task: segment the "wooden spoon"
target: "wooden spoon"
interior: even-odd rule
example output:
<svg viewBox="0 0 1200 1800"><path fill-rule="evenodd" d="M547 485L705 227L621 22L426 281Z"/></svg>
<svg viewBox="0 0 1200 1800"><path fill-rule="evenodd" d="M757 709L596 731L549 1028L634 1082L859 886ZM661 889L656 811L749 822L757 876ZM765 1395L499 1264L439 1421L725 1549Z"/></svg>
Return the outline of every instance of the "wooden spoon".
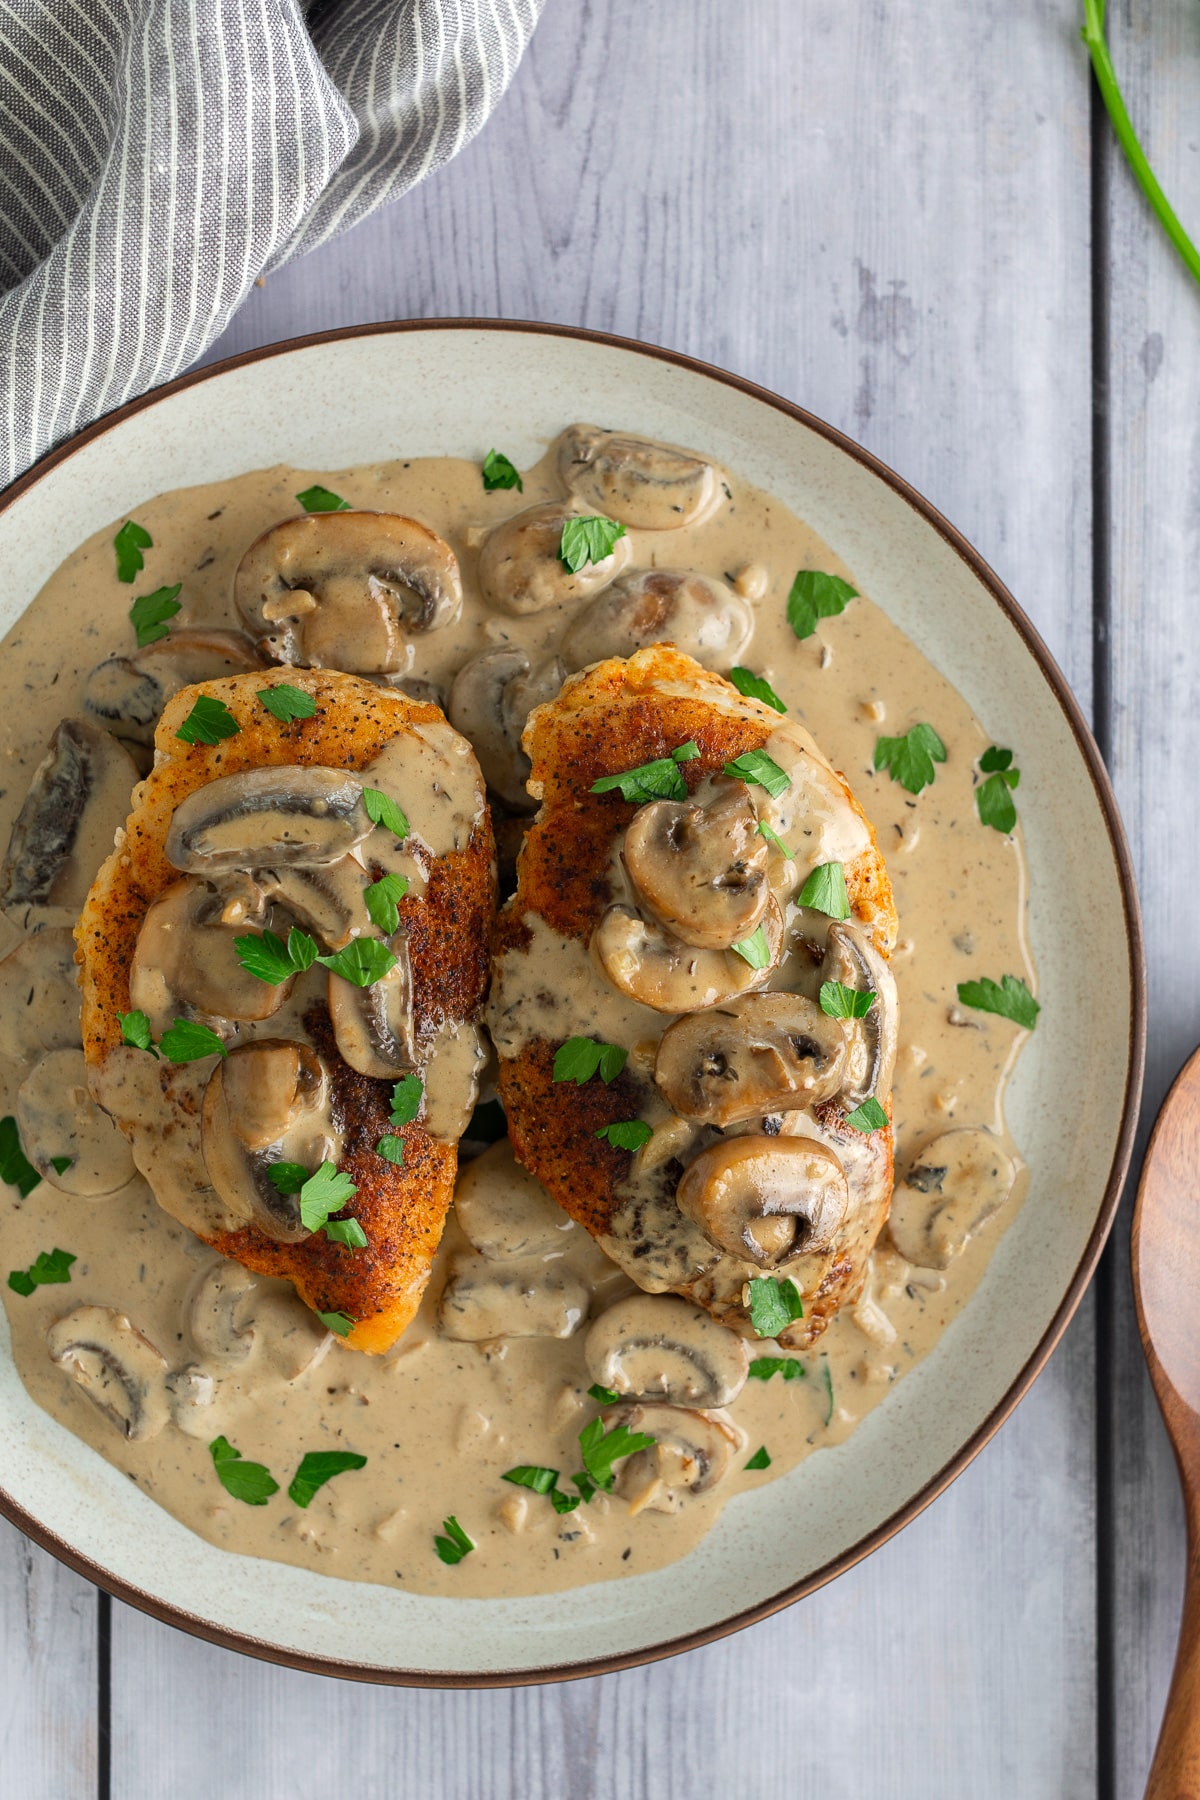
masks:
<svg viewBox="0 0 1200 1800"><path fill-rule="evenodd" d="M1147 1800L1188 1800L1200 1794L1200 1054L1197 1050L1179 1075L1158 1117L1145 1159L1133 1222L1132 1269L1141 1338L1154 1387L1175 1452L1185 1501L1188 1551L1187 1580L1175 1668L1146 1793Z"/></svg>

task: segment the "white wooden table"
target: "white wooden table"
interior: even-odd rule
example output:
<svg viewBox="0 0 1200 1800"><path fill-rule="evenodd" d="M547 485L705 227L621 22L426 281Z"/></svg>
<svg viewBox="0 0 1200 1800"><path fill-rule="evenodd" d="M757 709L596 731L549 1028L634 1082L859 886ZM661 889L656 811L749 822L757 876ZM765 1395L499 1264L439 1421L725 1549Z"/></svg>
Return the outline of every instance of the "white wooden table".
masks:
<svg viewBox="0 0 1200 1800"><path fill-rule="evenodd" d="M335 325L389 317L476 314L581 323L679 348L756 379L827 418L894 465L971 537L1028 609L1093 717L1116 781L1141 880L1150 956L1151 1028L1147 1121L1200 1031L1200 842L1195 829L1200 763L1200 296L1148 215L1095 104L1071 0L552 0L512 91L480 140L403 202L257 289L215 354ZM258 1664L190 1639L113 1603L0 1525L0 1796L34 1800L320 1800L346 1792L361 1800L674 1800L727 1793L762 1800L1132 1800L1141 1793L1170 1667L1183 1566L1182 1517L1169 1455L1140 1361L1128 1287L1128 1197L1102 1274L1036 1388L968 1473L911 1527L851 1574L775 1619L685 1658L574 1685L488 1694L364 1689ZM1194 0L1113 0L1112 33L1131 108L1177 210L1200 231L1200 16Z"/></svg>

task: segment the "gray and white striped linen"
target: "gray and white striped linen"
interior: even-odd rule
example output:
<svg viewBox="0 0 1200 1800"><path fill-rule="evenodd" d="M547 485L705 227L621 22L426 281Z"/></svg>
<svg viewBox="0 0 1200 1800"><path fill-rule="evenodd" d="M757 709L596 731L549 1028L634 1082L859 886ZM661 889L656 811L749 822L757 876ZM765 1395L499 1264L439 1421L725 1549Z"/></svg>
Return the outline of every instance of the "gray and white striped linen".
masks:
<svg viewBox="0 0 1200 1800"><path fill-rule="evenodd" d="M299 0L0 0L0 334L0 484L6 484L47 449L101 414L185 370L218 336L259 275L334 236L440 167L477 133L511 78L545 0L348 0L311 8L311 30Z"/></svg>

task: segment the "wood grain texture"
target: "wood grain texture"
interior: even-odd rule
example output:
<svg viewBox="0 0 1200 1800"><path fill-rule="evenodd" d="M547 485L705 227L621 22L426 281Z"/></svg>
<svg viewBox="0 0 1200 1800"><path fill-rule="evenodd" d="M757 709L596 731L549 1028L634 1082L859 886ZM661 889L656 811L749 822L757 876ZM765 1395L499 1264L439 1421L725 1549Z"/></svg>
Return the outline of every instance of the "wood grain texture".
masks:
<svg viewBox="0 0 1200 1800"><path fill-rule="evenodd" d="M0 1519L0 1783L0 1794L20 1795L22 1800L91 1800L97 1789L97 1595L91 1586L27 1540L5 1521Z"/></svg>

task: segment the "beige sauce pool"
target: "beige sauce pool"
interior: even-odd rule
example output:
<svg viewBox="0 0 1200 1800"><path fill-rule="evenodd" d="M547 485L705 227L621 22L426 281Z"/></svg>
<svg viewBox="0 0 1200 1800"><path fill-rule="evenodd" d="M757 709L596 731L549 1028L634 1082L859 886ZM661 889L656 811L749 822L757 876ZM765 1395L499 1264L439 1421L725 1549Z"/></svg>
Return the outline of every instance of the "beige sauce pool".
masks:
<svg viewBox="0 0 1200 1800"><path fill-rule="evenodd" d="M296 1319L282 1294L267 1302L247 1361L213 1371L217 1396L184 1431L174 1422L149 1443L127 1443L45 1352L47 1325L84 1301L123 1310L177 1371L198 1361L183 1328L187 1295L214 1255L155 1204L138 1178L110 1200L73 1199L44 1181L23 1201L9 1188L0 1200L0 1280L57 1246L76 1255L70 1284L4 1295L18 1368L33 1398L186 1524L217 1545L352 1578L459 1596L534 1593L649 1570L684 1555L736 1495L790 1469L814 1449L841 1440L933 1344L970 1295L1023 1187L942 1272L910 1267L882 1238L862 1301L837 1318L796 1380L750 1381L730 1409L746 1440L729 1476L670 1516L604 1495L566 1515L500 1478L515 1463L551 1465L568 1477L580 1466L578 1431L595 1414L578 1334L565 1340L510 1337L475 1346L439 1336L436 1306L449 1263L465 1242L452 1217L421 1314L388 1357L366 1358L301 1326L285 1336L275 1317ZM1007 1147L1001 1096L1021 1035L1008 1021L957 1008L956 983L985 975L1034 978L1024 937L1025 866L1020 842L981 825L972 796L976 761L990 742L962 699L879 609L863 597L800 643L785 624L785 599L797 568L849 574L821 541L778 502L734 480L731 498L707 524L675 532L632 531L632 567L686 567L741 580L757 611L755 638L740 660L767 678L848 780L873 823L895 887L901 940L893 963L900 991L901 1047L894 1088L897 1169L904 1171L927 1140L951 1126L989 1126ZM561 608L517 619L487 613L474 580L478 543L488 525L560 491L550 457L525 476L525 493L483 493L477 464L432 459L334 472L276 469L152 499L134 511L155 542L133 587L117 583L110 526L67 559L4 643L0 672L0 843L4 842L49 735L62 715L78 712L86 673L102 658L134 648L127 614L133 595L182 580L180 625L236 625L229 597L235 565L254 536L297 509L294 496L316 479L359 507L411 514L444 535L459 556L467 601L457 625L419 638L413 673L444 689L466 657L505 642L552 652L567 622ZM875 739L930 721L949 749L934 785L915 797L872 766ZM207 1444L219 1430L281 1483L269 1504L251 1507L228 1496L217 1481ZM591 1290L593 1313L632 1286L577 1226L565 1226L556 1256ZM303 1511L285 1493L303 1453L337 1448L366 1455L367 1467L332 1479ZM438 1561L432 1539L453 1513L478 1547L456 1567ZM0 1112L11 1113L21 1069L1 1066ZM742 1466L763 1445L772 1459L765 1473ZM0 953L18 940L0 920Z"/></svg>

